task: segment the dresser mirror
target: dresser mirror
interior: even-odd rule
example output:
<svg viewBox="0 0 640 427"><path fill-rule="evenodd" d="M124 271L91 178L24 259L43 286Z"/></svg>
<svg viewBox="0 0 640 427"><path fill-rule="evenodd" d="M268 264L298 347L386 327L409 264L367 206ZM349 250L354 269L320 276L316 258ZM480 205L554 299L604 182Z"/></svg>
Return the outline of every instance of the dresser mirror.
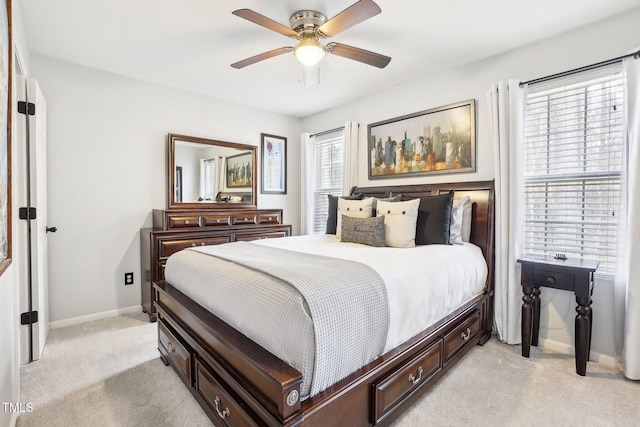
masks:
<svg viewBox="0 0 640 427"><path fill-rule="evenodd" d="M168 189L167 193L169 209L198 209L253 208L257 206L256 176L257 154L257 147L248 145L173 134L168 134Z"/></svg>

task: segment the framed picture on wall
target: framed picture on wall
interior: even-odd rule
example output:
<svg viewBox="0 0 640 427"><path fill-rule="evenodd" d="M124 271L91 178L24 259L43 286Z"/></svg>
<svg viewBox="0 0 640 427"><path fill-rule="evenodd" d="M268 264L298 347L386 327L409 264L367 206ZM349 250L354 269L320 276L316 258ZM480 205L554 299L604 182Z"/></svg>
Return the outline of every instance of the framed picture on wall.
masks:
<svg viewBox="0 0 640 427"><path fill-rule="evenodd" d="M417 175L434 175L450 173L472 172L476 170L475 100L472 99L419 112L368 125L368 175L370 179L405 177Z"/></svg>
<svg viewBox="0 0 640 427"><path fill-rule="evenodd" d="M12 108L10 104L11 94L11 78L12 56L11 48L12 44L11 37L11 0L3 0L0 9L0 275L4 272L11 263L11 181L10 168L11 152L10 129Z"/></svg>
<svg viewBox="0 0 640 427"><path fill-rule="evenodd" d="M262 155L261 192L267 194L286 194L286 171L287 167L286 150L287 138L262 133L261 136L261 147Z"/></svg>
<svg viewBox="0 0 640 427"><path fill-rule="evenodd" d="M226 188L239 188L252 187L254 173L253 156L251 152L248 152L226 157Z"/></svg>

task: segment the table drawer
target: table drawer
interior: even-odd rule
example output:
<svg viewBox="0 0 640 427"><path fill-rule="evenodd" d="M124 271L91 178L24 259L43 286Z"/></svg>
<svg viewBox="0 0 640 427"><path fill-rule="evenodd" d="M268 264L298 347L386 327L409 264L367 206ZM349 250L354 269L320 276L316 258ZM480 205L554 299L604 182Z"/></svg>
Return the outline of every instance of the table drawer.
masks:
<svg viewBox="0 0 640 427"><path fill-rule="evenodd" d="M160 351L171 364L176 367L179 375L186 384L191 388L192 382L192 352L185 345L180 342L165 324L163 321L159 321L158 324L159 348Z"/></svg>
<svg viewBox="0 0 640 427"><path fill-rule="evenodd" d="M169 228L191 228L196 227L194 228L200 227L200 216L183 216L185 215L178 216L174 216L172 215L168 217Z"/></svg>
<svg viewBox="0 0 640 427"><path fill-rule="evenodd" d="M471 314L458 326L451 332L444 337L444 361L446 362L458 352L463 347L468 343L472 342L478 335L480 328L480 311L476 311Z"/></svg>
<svg viewBox="0 0 640 427"><path fill-rule="evenodd" d="M226 226L231 225L231 216L224 214L213 214L209 215L201 215L201 224L203 227L216 226Z"/></svg>
<svg viewBox="0 0 640 427"><path fill-rule="evenodd" d="M185 248L210 245L215 245L230 242L230 236L216 236L214 237L194 237L187 239L182 239L160 240L159 243L159 254L160 258L167 258L171 255Z"/></svg>
<svg viewBox="0 0 640 427"><path fill-rule="evenodd" d="M442 339L437 341L403 365L394 372L375 385L374 392L374 415L376 424L383 418L386 413L392 409L406 397L418 389L442 368L441 358L442 350Z"/></svg>
<svg viewBox="0 0 640 427"><path fill-rule="evenodd" d="M232 391L228 390L223 381L205 365L196 358L196 380L195 385L197 394L205 404L204 408L211 418L222 422L229 426L259 426L252 417L253 411Z"/></svg>
<svg viewBox="0 0 640 427"><path fill-rule="evenodd" d="M575 275L570 273L565 273L543 268L540 268L536 266L533 273L533 285L536 286L542 285L551 287L557 289L572 291L576 288L574 283Z"/></svg>

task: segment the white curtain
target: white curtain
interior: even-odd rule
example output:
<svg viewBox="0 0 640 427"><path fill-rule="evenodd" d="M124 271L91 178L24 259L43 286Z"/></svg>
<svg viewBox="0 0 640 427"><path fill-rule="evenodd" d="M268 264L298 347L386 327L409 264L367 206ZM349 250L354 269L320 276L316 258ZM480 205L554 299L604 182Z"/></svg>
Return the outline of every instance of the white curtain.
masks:
<svg viewBox="0 0 640 427"><path fill-rule="evenodd" d="M523 230L523 203L522 199L523 187L521 174L523 163L525 89L521 88L517 80L493 84L488 94L491 137L494 147L495 171L495 267L494 271L495 279L494 328L500 340L509 344L517 344L521 342L521 317L522 293L520 283L520 268L516 261L522 253Z"/></svg>
<svg viewBox="0 0 640 427"><path fill-rule="evenodd" d="M301 174L302 178L301 187L301 235L308 235L313 234L314 224L314 193L315 187L314 183L315 175L315 137L309 133L303 133L301 136Z"/></svg>
<svg viewBox="0 0 640 427"><path fill-rule="evenodd" d="M623 161L623 186L621 194L620 225L618 233L619 239L618 259L616 277L616 299L617 303L616 312L624 315L624 327L622 347L622 361L624 374L629 379L640 380L640 239L640 59L630 58L623 60L623 67L626 79L625 96L625 130L627 141L626 157Z"/></svg>
<svg viewBox="0 0 640 427"><path fill-rule="evenodd" d="M356 185L357 181L357 163L359 132L359 125L357 122L347 121L343 131L344 156L343 163L343 183L342 194L348 195L352 187Z"/></svg>

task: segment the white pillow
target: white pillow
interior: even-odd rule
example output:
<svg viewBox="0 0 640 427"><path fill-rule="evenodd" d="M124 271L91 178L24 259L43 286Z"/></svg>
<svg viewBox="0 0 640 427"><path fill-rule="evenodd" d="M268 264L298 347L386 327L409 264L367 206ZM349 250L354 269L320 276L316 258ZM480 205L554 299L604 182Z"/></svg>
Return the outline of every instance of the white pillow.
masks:
<svg viewBox="0 0 640 427"><path fill-rule="evenodd" d="M412 200L397 202L391 202L379 200L377 203L377 216L384 216L385 230L385 241L387 246L402 248L411 247L415 247L415 239L418 210L420 199L418 198Z"/></svg>
<svg viewBox="0 0 640 427"><path fill-rule="evenodd" d="M473 204L468 197L464 204L463 212L462 227L462 238L463 242L469 242L472 229L472 206Z"/></svg>
<svg viewBox="0 0 640 427"><path fill-rule="evenodd" d="M463 198L459 199L454 199L451 215L450 228L450 235L449 244L463 244L463 238L462 234L464 211L466 204L470 204L470 199L468 195Z"/></svg>
<svg viewBox="0 0 640 427"><path fill-rule="evenodd" d="M340 198L338 200L336 236L341 239L342 215L359 218L367 218L372 217L372 208L373 198L369 197L361 200L348 200Z"/></svg>

